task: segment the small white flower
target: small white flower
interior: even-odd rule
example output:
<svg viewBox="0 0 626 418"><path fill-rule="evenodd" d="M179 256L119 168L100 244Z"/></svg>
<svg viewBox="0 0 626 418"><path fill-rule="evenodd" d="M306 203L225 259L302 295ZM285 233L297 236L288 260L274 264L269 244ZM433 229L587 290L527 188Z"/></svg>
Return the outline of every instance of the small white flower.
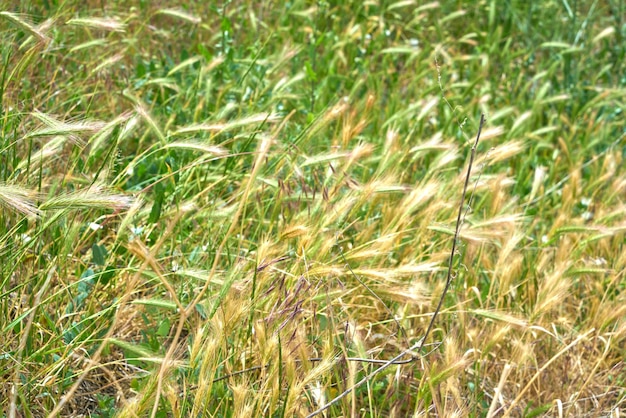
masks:
<svg viewBox="0 0 626 418"><path fill-rule="evenodd" d="M605 266L608 264L607 260L602 257L597 258L593 259L594 264L597 266Z"/></svg>
<svg viewBox="0 0 626 418"><path fill-rule="evenodd" d="M541 241L543 244L547 244L549 240L547 235L543 235L541 239Z"/></svg>
<svg viewBox="0 0 626 418"><path fill-rule="evenodd" d="M103 228L102 225L99 224L95 222L91 222L88 227L94 231L96 231Z"/></svg>
<svg viewBox="0 0 626 418"><path fill-rule="evenodd" d="M310 391L311 389L311 394L314 400L317 404L318 405L325 405L326 403L325 395L324 390L322 386L319 381L316 381L314 385L311 386Z"/></svg>

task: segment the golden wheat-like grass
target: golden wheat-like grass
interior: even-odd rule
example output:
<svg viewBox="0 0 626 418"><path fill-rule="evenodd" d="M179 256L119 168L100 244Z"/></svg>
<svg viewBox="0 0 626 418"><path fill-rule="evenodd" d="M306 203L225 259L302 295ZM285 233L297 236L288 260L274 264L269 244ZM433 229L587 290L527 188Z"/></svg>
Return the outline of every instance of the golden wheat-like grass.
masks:
<svg viewBox="0 0 626 418"><path fill-rule="evenodd" d="M559 2L546 2L545 20L558 15L574 32L556 32L565 42L502 36L504 22L519 32L518 21L490 4L480 9L445 1L416 5L411 2L291 4L289 10L237 0L215 8L199 3L181 8L147 4L89 9L70 1L36 22L30 5L3 12L3 53L0 190L1 323L2 336L0 404L8 416L307 416L363 382L329 409L326 416L618 416L624 405L626 318L624 231L626 215L622 124L623 88L616 82L619 30L609 9L599 3L579 31ZM464 214L452 268L454 279L422 352L408 352L392 365L384 362L419 345L442 295L459 204ZM480 112L488 114L465 202L461 202L470 141Z"/></svg>

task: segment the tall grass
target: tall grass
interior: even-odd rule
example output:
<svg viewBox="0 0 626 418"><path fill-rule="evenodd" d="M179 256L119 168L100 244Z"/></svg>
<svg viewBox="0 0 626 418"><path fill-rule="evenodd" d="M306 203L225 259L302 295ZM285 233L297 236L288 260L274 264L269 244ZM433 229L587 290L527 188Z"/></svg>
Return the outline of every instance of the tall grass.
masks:
<svg viewBox="0 0 626 418"><path fill-rule="evenodd" d="M147 2L55 2L4 4L0 13L1 60L0 107L0 367L0 403L7 417L36 416L305 416L323 407L388 360L421 341L442 292L469 151L481 112L488 116L477 157L472 200L454 259L455 279L431 334L412 360L386 368L331 406L326 416L618 416L625 404L626 269L626 193L624 108L626 94L624 2L430 2L290 2L284 5L236 0L176 6Z"/></svg>

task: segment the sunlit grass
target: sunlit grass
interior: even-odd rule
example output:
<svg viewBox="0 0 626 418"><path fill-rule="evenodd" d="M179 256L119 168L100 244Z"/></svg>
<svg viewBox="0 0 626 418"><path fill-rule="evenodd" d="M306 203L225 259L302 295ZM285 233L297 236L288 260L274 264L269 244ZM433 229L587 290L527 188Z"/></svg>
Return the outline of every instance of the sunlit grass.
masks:
<svg viewBox="0 0 626 418"><path fill-rule="evenodd" d="M423 350L412 362L391 366L354 389L327 411L327 416L618 416L625 404L626 272L625 69L623 2L485 2L459 9L458 2L373 2L264 4L242 1L179 7L147 2L106 2L92 9L79 2L24 4L1 11L0 134L0 328L2 333L0 403L6 416L308 416L421 339L442 293L468 155L481 113L488 115L471 180L472 203L461 232L453 285Z"/></svg>

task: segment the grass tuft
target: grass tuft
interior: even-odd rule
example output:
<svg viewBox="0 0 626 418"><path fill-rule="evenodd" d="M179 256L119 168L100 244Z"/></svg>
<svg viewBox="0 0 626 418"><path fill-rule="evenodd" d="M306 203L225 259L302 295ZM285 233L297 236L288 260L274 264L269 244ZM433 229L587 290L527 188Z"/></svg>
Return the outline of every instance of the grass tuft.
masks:
<svg viewBox="0 0 626 418"><path fill-rule="evenodd" d="M454 2L292 2L280 6L240 0L165 5L148 2L102 2L97 7L73 0L62 2L22 2L0 11L0 326L0 406L5 416L153 416L311 416L323 410L329 416L617 416L626 403L624 349L626 339L625 158L626 45L622 1L596 2ZM487 115L467 188L456 250L450 250L479 114Z"/></svg>

